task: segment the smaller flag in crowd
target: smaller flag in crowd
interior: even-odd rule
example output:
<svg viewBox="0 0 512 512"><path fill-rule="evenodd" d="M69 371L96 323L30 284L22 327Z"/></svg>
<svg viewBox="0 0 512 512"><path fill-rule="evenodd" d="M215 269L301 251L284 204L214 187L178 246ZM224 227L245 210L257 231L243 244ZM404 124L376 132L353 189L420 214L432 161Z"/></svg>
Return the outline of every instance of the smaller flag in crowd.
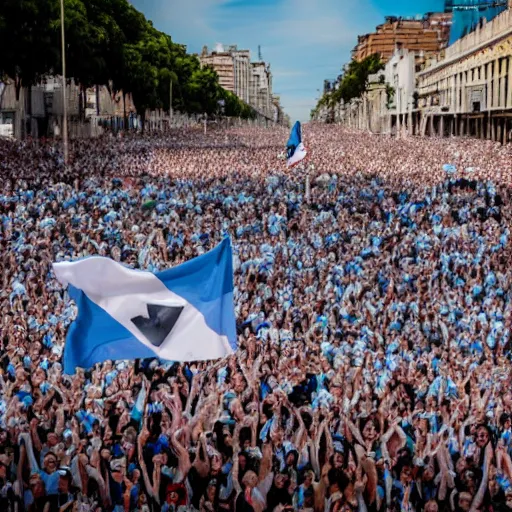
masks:
<svg viewBox="0 0 512 512"><path fill-rule="evenodd" d="M291 131L290 137L287 143L287 163L288 167L293 167L305 158L307 154L307 151L302 142L301 124L298 120L293 127Z"/></svg>

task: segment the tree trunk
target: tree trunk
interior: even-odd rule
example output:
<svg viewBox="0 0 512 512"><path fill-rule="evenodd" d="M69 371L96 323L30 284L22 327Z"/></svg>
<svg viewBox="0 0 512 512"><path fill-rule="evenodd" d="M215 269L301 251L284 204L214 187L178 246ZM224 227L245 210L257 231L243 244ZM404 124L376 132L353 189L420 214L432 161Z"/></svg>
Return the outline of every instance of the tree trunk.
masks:
<svg viewBox="0 0 512 512"><path fill-rule="evenodd" d="M79 118L81 122L84 122L85 118L86 104L86 97L85 88L81 83L79 86Z"/></svg>
<svg viewBox="0 0 512 512"><path fill-rule="evenodd" d="M123 127L124 131L126 131L127 123L126 104L126 94L124 90L123 91L123 110L124 114L123 119Z"/></svg>
<svg viewBox="0 0 512 512"><path fill-rule="evenodd" d="M22 130L21 107L20 101L21 91L21 86L17 81L15 86L16 98L15 116L14 131L14 137L22 139Z"/></svg>
<svg viewBox="0 0 512 512"><path fill-rule="evenodd" d="M26 134L32 136L32 125L31 127L32 121L32 86L28 86L30 87L27 87L27 111L25 120Z"/></svg>

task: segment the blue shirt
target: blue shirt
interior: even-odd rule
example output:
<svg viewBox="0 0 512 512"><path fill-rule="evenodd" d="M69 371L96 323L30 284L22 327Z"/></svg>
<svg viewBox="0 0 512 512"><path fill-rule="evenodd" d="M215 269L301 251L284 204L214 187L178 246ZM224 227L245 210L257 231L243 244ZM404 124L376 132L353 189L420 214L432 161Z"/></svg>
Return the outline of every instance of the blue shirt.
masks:
<svg viewBox="0 0 512 512"><path fill-rule="evenodd" d="M49 474L40 469L39 474L45 485L46 493L49 495L54 495L58 494L59 473L56 470L53 474Z"/></svg>

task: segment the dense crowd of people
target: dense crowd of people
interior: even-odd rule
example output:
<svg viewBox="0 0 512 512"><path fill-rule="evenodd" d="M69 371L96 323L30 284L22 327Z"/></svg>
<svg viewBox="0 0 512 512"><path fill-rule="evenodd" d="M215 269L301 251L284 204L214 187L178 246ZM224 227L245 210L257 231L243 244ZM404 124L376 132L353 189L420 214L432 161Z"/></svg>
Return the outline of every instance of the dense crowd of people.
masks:
<svg viewBox="0 0 512 512"><path fill-rule="evenodd" d="M158 511L315 512L512 512L511 240L512 148L485 141L454 139L394 139L314 124L305 126L304 139L309 155L306 163L287 171L283 149L289 133L283 129L240 128L224 131L189 130L161 136L132 136L73 142L69 167L65 167L58 147L41 142L0 141L0 344L0 512L154 512ZM162 360L112 361L65 376L61 364L67 330L77 311L53 273L51 263L93 255L107 256L135 268L157 271L182 263L211 249L226 236L232 237L239 351L226 360L180 364Z"/></svg>

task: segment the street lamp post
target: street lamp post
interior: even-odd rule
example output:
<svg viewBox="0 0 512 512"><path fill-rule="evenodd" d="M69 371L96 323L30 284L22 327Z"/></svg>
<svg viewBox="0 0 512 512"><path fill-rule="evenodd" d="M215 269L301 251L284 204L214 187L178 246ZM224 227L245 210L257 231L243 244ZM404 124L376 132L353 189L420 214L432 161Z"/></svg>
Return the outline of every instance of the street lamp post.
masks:
<svg viewBox="0 0 512 512"><path fill-rule="evenodd" d="M67 114L67 104L66 81L66 68L65 45L65 38L64 15L64 0L60 0L61 14L61 36L62 78L62 90L63 112L63 135L64 157L64 162L67 167L68 164L68 137Z"/></svg>

